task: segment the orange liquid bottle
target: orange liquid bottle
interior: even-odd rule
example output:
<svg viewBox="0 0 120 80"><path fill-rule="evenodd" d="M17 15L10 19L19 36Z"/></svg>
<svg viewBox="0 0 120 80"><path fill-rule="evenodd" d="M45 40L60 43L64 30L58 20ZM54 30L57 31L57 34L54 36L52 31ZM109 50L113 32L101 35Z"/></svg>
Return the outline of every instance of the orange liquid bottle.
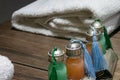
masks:
<svg viewBox="0 0 120 80"><path fill-rule="evenodd" d="M85 74L84 67L84 63L83 58L82 54L83 56L80 45L78 44L80 43L71 43L67 45L66 48L66 52L67 56L68 56L66 60L66 64L67 72L68 80L79 80L83 78Z"/></svg>
<svg viewBox="0 0 120 80"><path fill-rule="evenodd" d="M92 44L93 43L87 43L86 46L87 49L90 54L91 54Z"/></svg>

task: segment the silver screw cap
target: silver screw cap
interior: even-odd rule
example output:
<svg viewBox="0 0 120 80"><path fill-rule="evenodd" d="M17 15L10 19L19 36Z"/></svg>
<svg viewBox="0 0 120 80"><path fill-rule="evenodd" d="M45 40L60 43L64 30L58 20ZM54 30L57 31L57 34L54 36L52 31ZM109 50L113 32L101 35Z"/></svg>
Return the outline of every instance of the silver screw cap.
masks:
<svg viewBox="0 0 120 80"><path fill-rule="evenodd" d="M76 56L81 54L82 52L81 47L79 43L70 43L66 45L66 55L69 56Z"/></svg>
<svg viewBox="0 0 120 80"><path fill-rule="evenodd" d="M54 53L54 56L57 62L65 61L64 60L64 51L58 48L57 49ZM52 49L49 53L48 51L49 61L53 60L52 59Z"/></svg>

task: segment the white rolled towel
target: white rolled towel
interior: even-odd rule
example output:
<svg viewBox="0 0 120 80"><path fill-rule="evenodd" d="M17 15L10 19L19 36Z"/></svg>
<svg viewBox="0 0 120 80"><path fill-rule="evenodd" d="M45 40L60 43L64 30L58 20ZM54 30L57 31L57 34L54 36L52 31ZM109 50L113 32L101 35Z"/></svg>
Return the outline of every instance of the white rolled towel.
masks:
<svg viewBox="0 0 120 80"><path fill-rule="evenodd" d="M83 33L85 33L89 24L84 22L90 22L97 18L97 19L101 19L107 26L107 28L109 32L110 33L119 26L118 23L119 18L120 20L120 15L118 14L120 11L120 0L73 0L75 1L67 0L38 0L34 2L14 12L12 16L12 26L17 29L34 33L37 33L51 36L66 37L70 38L73 37L81 37ZM108 24L113 20L110 19L115 19L115 20L112 24Z"/></svg>
<svg viewBox="0 0 120 80"><path fill-rule="evenodd" d="M12 63L7 57L0 55L0 80L12 80L14 73L14 65Z"/></svg>

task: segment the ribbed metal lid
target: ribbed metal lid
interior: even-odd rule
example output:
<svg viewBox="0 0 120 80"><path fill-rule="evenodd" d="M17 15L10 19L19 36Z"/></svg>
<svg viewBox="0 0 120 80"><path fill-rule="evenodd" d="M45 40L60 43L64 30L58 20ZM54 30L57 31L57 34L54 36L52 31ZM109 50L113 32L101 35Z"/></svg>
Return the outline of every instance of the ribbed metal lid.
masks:
<svg viewBox="0 0 120 80"><path fill-rule="evenodd" d="M103 27L103 24L102 26L101 21L97 20L96 20L90 25L96 28L97 29L99 29Z"/></svg>
<svg viewBox="0 0 120 80"><path fill-rule="evenodd" d="M95 28L91 26L91 28L90 26L87 32L88 37L89 36L93 36L95 31L96 34L94 35L100 35L101 32L96 30L96 28ZM94 28L94 29L93 30L93 28Z"/></svg>
<svg viewBox="0 0 120 80"><path fill-rule="evenodd" d="M62 56L64 53L64 51L59 49L59 48L54 52L54 56ZM51 51L47 54L51 56L52 56L52 52L51 54L52 51Z"/></svg>
<svg viewBox="0 0 120 80"><path fill-rule="evenodd" d="M80 44L78 43L70 43L66 45L66 55L69 56L73 56L80 55L82 53Z"/></svg>
<svg viewBox="0 0 120 80"><path fill-rule="evenodd" d="M93 35L97 35L96 36L98 40L101 33L102 32L95 29L97 28L95 28L91 26L91 28L90 26L86 34L86 40L88 41L92 41L92 39ZM96 34L93 33L95 32Z"/></svg>
<svg viewBox="0 0 120 80"><path fill-rule="evenodd" d="M54 51L54 56L57 62L63 61L64 59L64 51L58 48L56 49L58 50ZM52 58L52 49L49 53L48 51L49 59L50 62Z"/></svg>
<svg viewBox="0 0 120 80"><path fill-rule="evenodd" d="M96 29L96 31L103 32L103 25L101 21L100 20L96 20L90 25Z"/></svg>

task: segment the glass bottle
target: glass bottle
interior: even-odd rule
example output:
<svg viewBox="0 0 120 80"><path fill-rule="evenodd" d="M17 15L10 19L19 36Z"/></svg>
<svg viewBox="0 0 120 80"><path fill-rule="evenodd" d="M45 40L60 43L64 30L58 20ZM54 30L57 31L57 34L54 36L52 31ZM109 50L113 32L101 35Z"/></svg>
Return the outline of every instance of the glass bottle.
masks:
<svg viewBox="0 0 120 80"><path fill-rule="evenodd" d="M66 64L67 72L68 80L79 80L83 78L85 74L84 68L83 53L81 49L81 47L79 43L69 43L68 45L67 43L66 50L66 56L67 54Z"/></svg>
<svg viewBox="0 0 120 80"><path fill-rule="evenodd" d="M101 34L105 34L103 33L103 28L102 25L100 25L100 23L99 22L94 22L89 29L87 33L87 37L86 38L88 42L86 43L86 47L91 55L91 50L92 50L92 37L93 37L93 32L94 32L93 27L95 29L96 33L95 35L96 35L97 38L97 42L98 42L99 48L102 54L103 54L103 57L104 57L105 61L106 61L105 57L104 57L104 54L103 54L103 49L100 41L100 36L101 36ZM107 78L111 78L113 76L110 74L109 70L106 69L105 70L101 70L96 72L96 76L97 78L95 78L99 80L99 79L107 79ZM94 62L94 58L92 58ZM99 27L98 26L99 25ZM101 26L101 27L100 26Z"/></svg>
<svg viewBox="0 0 120 80"><path fill-rule="evenodd" d="M49 59L50 63L48 67L48 76L49 80L62 80L67 80L67 75L66 66L64 62L64 51L59 49L58 47L56 51L54 51L54 57L53 57L53 53L52 55L53 51L48 52L48 57L49 55L48 61ZM55 60L53 63L53 58L56 58L55 59ZM51 79L51 75L52 75L52 79ZM55 70L53 70L54 67ZM55 77L57 78L54 78Z"/></svg>
<svg viewBox="0 0 120 80"><path fill-rule="evenodd" d="M92 39L93 33L94 32L93 27L96 31L96 34L95 34L97 37L98 43L100 38L100 34L104 34L102 33L103 31L103 27L101 23L99 21L95 20L90 26L88 32L85 34L87 35L86 40L89 42L86 43L86 47L89 53L91 54L92 43ZM99 43L99 46L102 51L102 49L101 44Z"/></svg>

